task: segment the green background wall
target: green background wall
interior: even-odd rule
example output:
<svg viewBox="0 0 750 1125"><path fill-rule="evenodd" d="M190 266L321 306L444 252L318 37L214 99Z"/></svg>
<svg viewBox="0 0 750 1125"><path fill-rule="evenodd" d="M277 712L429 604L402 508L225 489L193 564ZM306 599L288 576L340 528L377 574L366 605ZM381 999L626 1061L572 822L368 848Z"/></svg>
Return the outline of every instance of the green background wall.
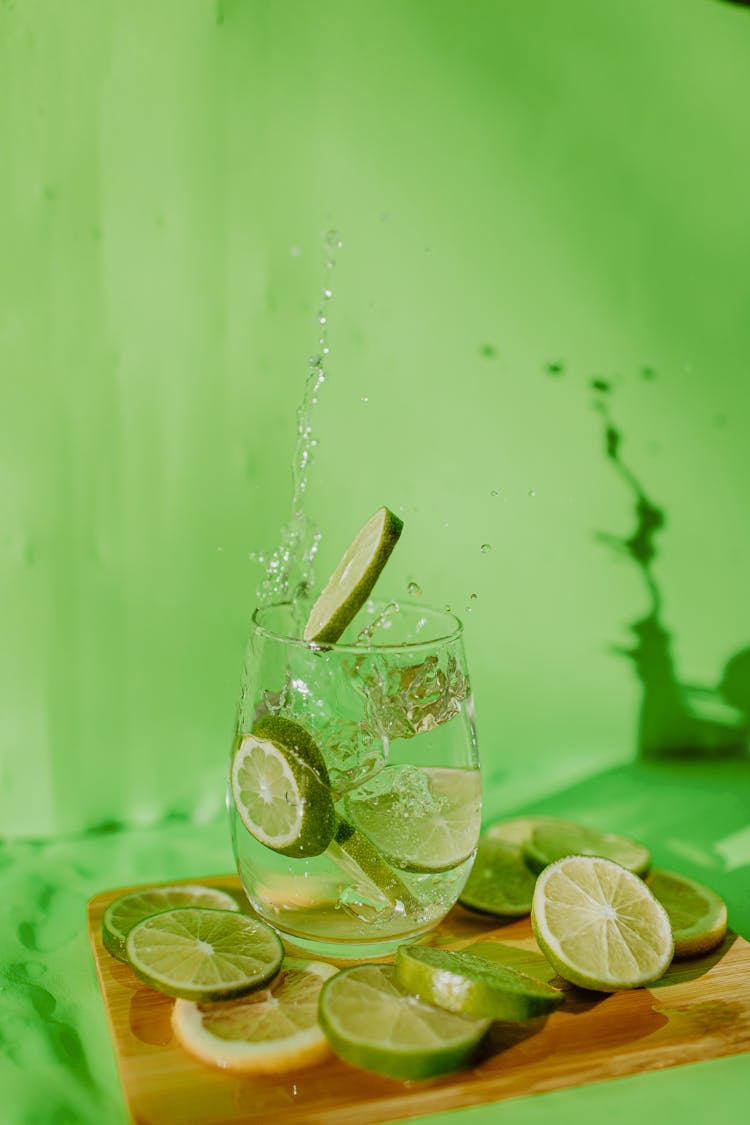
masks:
<svg viewBox="0 0 750 1125"><path fill-rule="evenodd" d="M633 757L640 692L630 663L611 651L647 604L638 569L596 539L596 531L630 534L634 502L603 455L602 419L591 408L590 378L607 378L627 460L668 518L655 567L681 678L714 684L728 655L748 644L750 281L750 12L711 0L543 1L302 0L0 0L0 571L2 575L0 833L25 836L77 830L110 819L139 823L218 816L247 622L259 575L247 552L273 546L289 507L294 415L317 334L316 313L323 276L319 229L336 225L343 237L330 305L331 373L317 416L319 450L309 505L325 533L319 576L331 567L353 532L381 502L402 511L408 527L383 589L398 596L415 577L429 601L463 610L492 810L503 808L503 791L544 790Z"/></svg>

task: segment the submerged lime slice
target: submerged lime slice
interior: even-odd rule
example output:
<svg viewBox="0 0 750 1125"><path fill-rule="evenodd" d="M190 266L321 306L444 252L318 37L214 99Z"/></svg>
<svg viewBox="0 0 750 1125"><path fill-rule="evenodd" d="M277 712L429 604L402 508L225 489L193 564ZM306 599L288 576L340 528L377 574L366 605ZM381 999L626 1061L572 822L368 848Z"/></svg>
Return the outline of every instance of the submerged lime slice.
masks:
<svg viewBox="0 0 750 1125"><path fill-rule="evenodd" d="M240 911L239 903L230 894L208 887L184 884L180 885L157 887L129 893L114 900L106 909L102 921L102 935L103 943L109 952L119 960L127 961L126 940L131 928L146 917L176 908L192 906L234 911Z"/></svg>
<svg viewBox="0 0 750 1125"><path fill-rule="evenodd" d="M505 917L518 917L530 914L532 899L536 878L524 861L521 848L484 834L480 841L476 857L468 880L459 899L460 904L473 911Z"/></svg>
<svg viewBox="0 0 750 1125"><path fill-rule="evenodd" d="M173 1009L172 1026L179 1041L188 1052L201 1061L231 1072L261 1074L275 1074L310 1066L330 1056L330 1048L318 1021L318 1001L322 986L337 970L331 965L288 958L271 984L241 999L201 1005L179 998Z"/></svg>
<svg viewBox="0 0 750 1125"><path fill-rule="evenodd" d="M481 1018L521 1021L549 1013L559 1007L565 999L562 992L511 967L502 965L471 952L459 952L416 946L399 946L396 958L396 979L402 987L429 1002L450 1011Z"/></svg>
<svg viewBox="0 0 750 1125"><path fill-rule="evenodd" d="M597 856L608 859L639 875L645 875L649 869L651 856L647 848L641 844L622 836L602 833L570 822L560 822L552 824L542 824L533 830L530 837L523 845L524 858L533 871L540 872L548 865L566 856L575 855Z"/></svg>
<svg viewBox="0 0 750 1125"><path fill-rule="evenodd" d="M333 837L336 819L326 764L318 747L307 731L296 722L274 715L261 719L251 734L244 736L234 754L231 770L231 785L235 806L244 825L255 838L276 852L295 857L309 857L324 853Z"/></svg>
<svg viewBox="0 0 750 1125"><path fill-rule="evenodd" d="M349 794L345 805L352 822L393 866L406 871L420 873L437 873L451 870L468 860L476 850L481 818L481 780L479 770L469 769L427 767L420 770L415 767L408 772L407 783L368 795L367 787Z"/></svg>
<svg viewBox="0 0 750 1125"><path fill-rule="evenodd" d="M719 945L723 941L727 928L727 908L720 896L707 887L686 877L667 871L653 868L647 880L650 889L666 910L672 929L675 947L675 957L689 957L705 953Z"/></svg>
<svg viewBox="0 0 750 1125"><path fill-rule="evenodd" d="M245 915L212 909L180 908L144 919L130 930L126 944L128 959L136 975L150 986L168 995L203 1003L242 996L261 987L273 978L282 966L283 948L278 935L262 921Z"/></svg>
<svg viewBox="0 0 750 1125"><path fill-rule="evenodd" d="M672 933L667 913L642 879L610 860L587 856L568 856L545 868L537 880L532 907L532 924L539 947L561 977L584 988L607 992L638 987L659 979L669 966L673 953Z"/></svg>
<svg viewBox="0 0 750 1125"><path fill-rule="evenodd" d="M489 1020L461 1016L426 1003L402 989L396 981L393 966L365 964L343 970L326 982L321 993L319 1011L321 1025L335 1053L346 1062L369 1071L400 1079L421 1079L456 1070L472 1061L490 1024Z"/></svg>
<svg viewBox="0 0 750 1125"><path fill-rule="evenodd" d="M346 551L325 587L312 608L303 635L305 640L318 644L335 643L367 599L402 532L403 522L386 507L381 507L360 531Z"/></svg>

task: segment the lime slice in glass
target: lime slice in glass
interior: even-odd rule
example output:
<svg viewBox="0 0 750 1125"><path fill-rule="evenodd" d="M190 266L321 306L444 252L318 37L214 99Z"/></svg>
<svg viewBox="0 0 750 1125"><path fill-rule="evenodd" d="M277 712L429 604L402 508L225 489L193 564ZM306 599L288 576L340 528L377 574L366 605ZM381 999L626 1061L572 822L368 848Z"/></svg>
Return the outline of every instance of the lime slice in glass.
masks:
<svg viewBox="0 0 750 1125"><path fill-rule="evenodd" d="M324 853L333 837L336 820L326 764L314 740L302 725L273 714L262 719L250 734L242 738L234 754L231 770L231 785L235 806L244 825L255 838L276 852L295 857L309 857Z"/></svg>
<svg viewBox="0 0 750 1125"><path fill-rule="evenodd" d="M335 974L336 970L331 964L290 959L285 960L282 969L268 986L240 999L202 1005L179 998L173 1008L172 1025L178 1040L191 1055L203 1062L231 1072L261 1074L274 1074L314 1065L330 1056L330 1048L318 1021L318 1001L323 982Z"/></svg>
<svg viewBox="0 0 750 1125"><path fill-rule="evenodd" d="M512 845L486 835L481 838L471 873L458 901L465 907L477 912L504 917L521 917L529 914L536 878L525 863L520 847Z"/></svg>
<svg viewBox="0 0 750 1125"><path fill-rule="evenodd" d="M365 835L390 864L405 871L420 873L437 873L451 870L470 858L476 849L481 819L481 781L478 769L432 768L409 768L410 784L369 793L366 786L349 794L346 801L347 812L354 826ZM419 787L413 783L416 778L422 783ZM384 770L377 780L386 775Z"/></svg>
<svg viewBox="0 0 750 1125"><path fill-rule="evenodd" d="M459 952L416 946L400 946L397 951L395 974L401 987L428 1002L450 1011L479 1018L521 1021L547 1014L560 1007L564 1000L563 992L510 967L502 965L471 952Z"/></svg>
<svg viewBox="0 0 750 1125"><path fill-rule="evenodd" d="M303 635L305 640L321 645L335 643L367 599L402 532L403 522L386 507L382 507L370 519L360 531L346 551L311 610Z"/></svg>
<svg viewBox="0 0 750 1125"><path fill-rule="evenodd" d="M326 982L321 993L319 1011L321 1025L335 1053L346 1062L369 1071L400 1079L421 1079L456 1070L472 1061L490 1024L489 1020L461 1016L433 1006L404 991L396 981L393 966L365 964L344 969Z"/></svg>
<svg viewBox="0 0 750 1125"><path fill-rule="evenodd" d="M370 884L373 892L372 904L375 909L389 908L394 914L412 915L420 911L420 903L395 870L382 856L369 839L342 818L338 822L334 841L330 845L329 854L342 868L350 873L355 880L364 880L365 885Z"/></svg>
<svg viewBox="0 0 750 1125"><path fill-rule="evenodd" d="M218 910L197 908L179 908L144 919L130 930L126 944L128 959L136 975L150 986L170 996L188 999L203 1003L245 995L264 985L274 977L281 967L283 948L278 935L262 921L241 914Z"/></svg>
<svg viewBox="0 0 750 1125"><path fill-rule="evenodd" d="M642 844L618 835L606 834L573 823L559 822L555 824L537 826L523 846L523 854L528 865L537 873L550 864L568 855L588 855L609 859L638 875L645 875L649 869L651 858L648 849Z"/></svg>
<svg viewBox="0 0 750 1125"><path fill-rule="evenodd" d="M122 961L128 961L125 947L128 934L135 924L152 915L180 907L192 906L234 911L240 911L239 903L229 894L212 888L195 885L180 885L156 887L123 895L112 902L105 910L102 921L102 937L104 946L113 956Z"/></svg>
<svg viewBox="0 0 750 1125"><path fill-rule="evenodd" d="M705 953L721 944L726 934L727 926L727 908L720 896L707 887L686 877L660 869L653 869L647 879L648 886L667 912L672 929L675 947L675 957L689 957Z"/></svg>
<svg viewBox="0 0 750 1125"><path fill-rule="evenodd" d="M642 879L610 860L587 856L568 856L545 868L537 880L532 905L532 924L539 947L561 977L584 988L606 992L639 987L659 979L669 966L673 953L672 935L667 913Z"/></svg>

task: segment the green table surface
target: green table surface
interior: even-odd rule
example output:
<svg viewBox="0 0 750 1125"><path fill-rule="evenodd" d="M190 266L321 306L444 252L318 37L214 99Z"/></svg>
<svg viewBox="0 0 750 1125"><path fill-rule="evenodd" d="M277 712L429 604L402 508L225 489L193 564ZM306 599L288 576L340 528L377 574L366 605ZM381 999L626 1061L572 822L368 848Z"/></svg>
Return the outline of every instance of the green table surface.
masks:
<svg viewBox="0 0 750 1125"><path fill-rule="evenodd" d="M231 870L232 862L226 823L173 820L130 830L112 824L72 838L40 841L6 841L0 847L3 925L0 929L0 1120L8 1125L105 1125L127 1121L86 932L85 903L96 892L121 885L215 874ZM564 815L639 837L651 846L655 864L679 870L711 885L727 899L732 929L750 937L750 762L729 762L618 766L545 794L541 778L531 799L529 778L490 776L485 779L486 820L529 810ZM735 1121L750 1089L750 1053L617 1080L418 1119L429 1123L531 1125L537 1122L658 1122L669 1116L683 1124L713 1121L720 1114Z"/></svg>

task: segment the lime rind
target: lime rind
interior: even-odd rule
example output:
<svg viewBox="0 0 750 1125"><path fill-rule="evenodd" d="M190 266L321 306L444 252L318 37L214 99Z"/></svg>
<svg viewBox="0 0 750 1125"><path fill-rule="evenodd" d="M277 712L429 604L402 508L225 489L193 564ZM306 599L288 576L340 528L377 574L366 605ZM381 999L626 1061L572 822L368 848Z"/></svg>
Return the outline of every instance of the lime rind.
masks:
<svg viewBox="0 0 750 1125"><path fill-rule="evenodd" d="M535 828L528 839L522 844L524 858L529 867L538 874L547 866L566 856L575 855L593 856L611 860L637 875L644 876L649 870L651 859L649 850L643 845L626 837L612 834L604 834L578 824L561 822L557 824L543 824Z"/></svg>
<svg viewBox="0 0 750 1125"><path fill-rule="evenodd" d="M126 944L128 959L135 974L149 986L167 995L203 1003L244 996L267 984L279 972L283 957L283 946L276 932L259 919L232 912L202 908L179 908L146 918L130 931Z"/></svg>
<svg viewBox="0 0 750 1125"><path fill-rule="evenodd" d="M381 507L367 522L347 549L311 610L303 635L303 639L317 645L333 644L339 639L360 608L364 605L402 532L403 522L386 507Z"/></svg>
<svg viewBox="0 0 750 1125"><path fill-rule="evenodd" d="M105 948L117 959L127 963L126 941L128 934L135 924L150 916L180 907L196 906L233 911L240 911L240 905L233 896L216 888L187 884L176 884L167 886L147 888L120 896L108 905L102 919L102 938Z"/></svg>
<svg viewBox="0 0 750 1125"><path fill-rule="evenodd" d="M676 958L697 956L710 951L721 944L726 934L728 921L726 904L718 894L703 884L676 873L660 869L652 869L646 881L656 898L666 910L672 929Z"/></svg>
<svg viewBox="0 0 750 1125"><path fill-rule="evenodd" d="M508 918L527 916L530 912L536 878L525 863L520 847L485 834L481 839L470 875L459 898L460 905L477 913Z"/></svg>
<svg viewBox="0 0 750 1125"><path fill-rule="evenodd" d="M396 979L402 987L430 1003L453 1012L478 1018L488 1018L492 1020L522 1021L551 1013L565 1002L561 991L518 970L467 951L451 951L418 946L400 946L396 956Z"/></svg>

